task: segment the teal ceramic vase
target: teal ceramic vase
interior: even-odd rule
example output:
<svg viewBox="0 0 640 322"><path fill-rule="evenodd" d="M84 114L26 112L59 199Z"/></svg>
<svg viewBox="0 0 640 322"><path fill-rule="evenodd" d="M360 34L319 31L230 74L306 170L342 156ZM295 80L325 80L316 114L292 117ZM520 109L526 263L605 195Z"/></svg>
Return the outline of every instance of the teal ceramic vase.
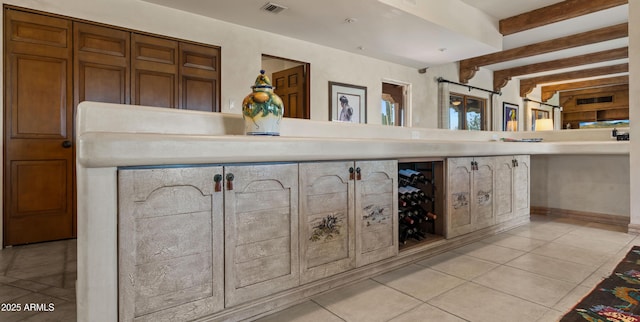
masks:
<svg viewBox="0 0 640 322"><path fill-rule="evenodd" d="M280 124L283 116L284 108L281 98L273 92L273 87L268 77L264 75L265 71L261 70L252 88L252 92L244 98L242 105L242 109L245 126L245 135L265 135L276 136L280 135Z"/></svg>

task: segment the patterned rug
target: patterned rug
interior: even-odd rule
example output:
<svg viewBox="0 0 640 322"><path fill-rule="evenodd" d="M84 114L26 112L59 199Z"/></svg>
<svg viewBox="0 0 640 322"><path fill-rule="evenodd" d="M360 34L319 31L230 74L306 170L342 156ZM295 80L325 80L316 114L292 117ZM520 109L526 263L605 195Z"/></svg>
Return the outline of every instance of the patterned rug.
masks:
<svg viewBox="0 0 640 322"><path fill-rule="evenodd" d="M640 246L634 246L625 257L618 265L610 276L601 282L559 321L563 322L575 321L604 322L640 322Z"/></svg>

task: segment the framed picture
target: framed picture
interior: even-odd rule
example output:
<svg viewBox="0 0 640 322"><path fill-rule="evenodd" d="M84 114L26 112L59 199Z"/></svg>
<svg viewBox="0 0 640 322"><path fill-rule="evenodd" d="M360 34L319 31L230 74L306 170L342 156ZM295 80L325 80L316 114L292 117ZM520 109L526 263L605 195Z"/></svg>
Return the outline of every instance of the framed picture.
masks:
<svg viewBox="0 0 640 322"><path fill-rule="evenodd" d="M503 131L518 131L518 105L510 103L503 102Z"/></svg>
<svg viewBox="0 0 640 322"><path fill-rule="evenodd" d="M329 81L329 121L360 123L366 123L366 111L367 91L366 87L340 83Z"/></svg>

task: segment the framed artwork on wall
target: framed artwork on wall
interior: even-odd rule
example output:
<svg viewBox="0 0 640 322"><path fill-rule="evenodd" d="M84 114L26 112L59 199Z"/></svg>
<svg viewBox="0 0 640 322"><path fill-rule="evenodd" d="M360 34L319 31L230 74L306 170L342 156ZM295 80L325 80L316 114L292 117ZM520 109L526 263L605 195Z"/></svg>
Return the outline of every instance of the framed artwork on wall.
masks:
<svg viewBox="0 0 640 322"><path fill-rule="evenodd" d="M334 82L329 81L329 121L360 123L366 123L366 103L367 87Z"/></svg>
<svg viewBox="0 0 640 322"><path fill-rule="evenodd" d="M510 103L503 102L503 131L518 131L518 105Z"/></svg>

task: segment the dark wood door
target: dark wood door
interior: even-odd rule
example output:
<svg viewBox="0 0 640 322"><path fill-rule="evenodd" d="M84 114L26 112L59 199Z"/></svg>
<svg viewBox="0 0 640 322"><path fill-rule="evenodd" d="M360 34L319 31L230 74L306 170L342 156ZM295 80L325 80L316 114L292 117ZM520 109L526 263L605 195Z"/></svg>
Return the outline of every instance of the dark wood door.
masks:
<svg viewBox="0 0 640 322"><path fill-rule="evenodd" d="M309 118L309 111L305 103L307 101L305 95L305 74L304 65L300 65L292 68L273 73L273 83L275 87L274 92L283 100L284 106L284 117L299 118Z"/></svg>
<svg viewBox="0 0 640 322"><path fill-rule="evenodd" d="M212 112L220 111L219 101L220 101L219 56L219 48L186 43L179 43L180 58L180 68L179 72L180 78L180 103L179 108Z"/></svg>
<svg viewBox="0 0 640 322"><path fill-rule="evenodd" d="M4 157L4 245L13 245L75 237L73 179L74 168L72 78L72 26L71 21L10 10L5 10L4 24L5 54Z"/></svg>
<svg viewBox="0 0 640 322"><path fill-rule="evenodd" d="M74 22L74 106L83 101L92 101L125 104L130 104L130 32L78 22Z"/></svg>
<svg viewBox="0 0 640 322"><path fill-rule="evenodd" d="M175 108L179 106L178 95L178 42L171 40L133 33L131 42L132 50L132 104L140 105Z"/></svg>

